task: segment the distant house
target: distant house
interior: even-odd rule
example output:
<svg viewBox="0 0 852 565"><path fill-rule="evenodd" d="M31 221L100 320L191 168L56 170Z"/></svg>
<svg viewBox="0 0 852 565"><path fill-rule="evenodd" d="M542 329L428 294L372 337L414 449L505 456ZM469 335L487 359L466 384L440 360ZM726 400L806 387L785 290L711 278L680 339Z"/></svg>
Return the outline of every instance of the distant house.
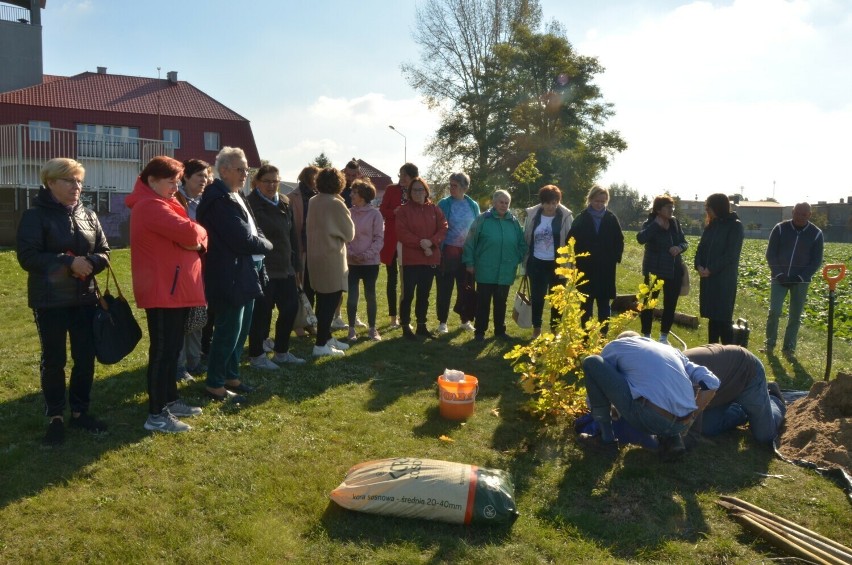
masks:
<svg viewBox="0 0 852 565"><path fill-rule="evenodd" d="M845 199L841 198L839 202L833 203L822 201L812 205L812 216L821 215L825 217L826 224L823 230L825 235L826 241L835 242L852 242L852 196Z"/></svg>
<svg viewBox="0 0 852 565"><path fill-rule="evenodd" d="M768 237L773 227L783 219L784 206L779 203L771 201L748 201L742 200L732 207L737 214L746 232L746 237L757 238Z"/></svg>
<svg viewBox="0 0 852 565"><path fill-rule="evenodd" d="M0 246L13 244L19 218L39 185L38 172L45 160L56 157L69 157L80 161L86 168L84 199L99 215L112 245L126 244L126 224L129 213L123 202L143 166L154 155L170 155L180 160L199 158L212 163L222 146L237 146L245 150L250 167L260 167L260 159L249 121L187 82L178 80L177 72L168 72L165 79L108 74L105 67L68 77L42 75L40 10L45 4L34 0L19 0L8 7L0 0L0 60L3 70L0 80ZM15 61L14 72L7 73L7 61Z"/></svg>
<svg viewBox="0 0 852 565"><path fill-rule="evenodd" d="M705 214L705 201L701 200L689 200L679 199L676 205L675 215L683 226L686 232L693 235L700 234L704 224Z"/></svg>
<svg viewBox="0 0 852 565"><path fill-rule="evenodd" d="M357 159L362 174L370 180L376 189L376 197L373 203L375 206L379 206L383 197L386 188L393 182L390 176L374 167L361 159Z"/></svg>

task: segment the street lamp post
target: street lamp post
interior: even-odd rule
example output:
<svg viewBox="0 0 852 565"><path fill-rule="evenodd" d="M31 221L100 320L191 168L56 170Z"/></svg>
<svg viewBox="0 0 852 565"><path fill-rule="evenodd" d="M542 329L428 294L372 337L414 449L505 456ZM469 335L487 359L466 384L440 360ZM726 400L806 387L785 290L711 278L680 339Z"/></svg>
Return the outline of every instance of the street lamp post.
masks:
<svg viewBox="0 0 852 565"><path fill-rule="evenodd" d="M392 125L390 125L387 127L403 137L404 141L404 162L408 163L407 162L407 139L405 135L403 134Z"/></svg>

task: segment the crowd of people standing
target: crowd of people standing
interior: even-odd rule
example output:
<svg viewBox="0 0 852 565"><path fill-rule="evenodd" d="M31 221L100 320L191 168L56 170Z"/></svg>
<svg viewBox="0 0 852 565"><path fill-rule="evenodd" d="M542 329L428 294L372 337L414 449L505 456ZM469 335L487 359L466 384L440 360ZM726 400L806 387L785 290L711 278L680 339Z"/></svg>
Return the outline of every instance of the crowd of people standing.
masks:
<svg viewBox="0 0 852 565"><path fill-rule="evenodd" d="M608 320L616 293L616 268L624 252L624 237L618 218L608 208L609 190L595 185L586 196L586 208L576 215L563 204L560 187L548 184L538 191L539 203L527 209L524 225L511 209L511 193L497 189L485 211L468 194L471 178L461 171L449 175L449 195L438 201L416 166L408 162L399 169L399 182L387 187L379 207L373 206L376 190L353 159L343 170L309 166L300 171L298 187L288 195L280 194L280 170L267 163L253 173L249 195L242 194L251 171L243 150L224 146L212 166L196 158L182 163L168 157L154 157L141 172L126 203L130 211L131 267L136 305L145 310L150 341L147 373L149 412L144 429L176 433L191 429L182 419L202 413L179 397L177 383L205 374L204 393L213 400L240 403L255 389L241 378L240 361L247 341L250 366L264 371L306 363L290 351L290 334L314 334L313 357L342 357L359 335L357 327L368 327L366 338L379 342L377 288L380 266L385 264L389 330L400 328L404 339L430 339L449 332L450 305L460 317L459 330L473 332L474 341L483 341L490 325L496 339L507 339L506 316L509 293L521 265L529 276L533 337L541 336L546 296L557 282L557 250L573 237L579 270L585 274L583 320ZM87 412L94 371L94 348L89 330L97 299L93 277L108 265L109 247L96 214L79 203L85 169L72 159L53 159L43 167L40 192L22 219L18 235L18 261L29 274L29 298L42 346L41 380L49 423L45 444L62 443L65 400L65 341L70 335L73 364L70 383L71 426L98 432L107 425ZM706 201L707 219L692 265L700 281L700 315L708 319L708 342L730 344L743 228L725 194L712 194ZM807 285L822 260L822 233L808 221L810 208L799 204L792 222L776 225L767 254L774 278L766 347L774 348L781 305L788 292L791 297L791 313L784 341L784 352L793 352ZM681 256L688 247L670 196L659 196L636 238L646 248L641 269L647 283L652 276L663 280L663 314L659 341L666 345L687 267ZM199 308L206 313L206 328L187 331L188 320ZM429 330L432 283L437 283L436 332ZM305 302L315 308L316 323L296 322ZM641 313L642 335L650 337L653 320L649 312ZM366 325L356 315L361 297L366 305ZM560 313L551 307L549 326L554 329ZM334 337L334 329L348 329L345 342ZM341 321L344 292L347 322Z"/></svg>

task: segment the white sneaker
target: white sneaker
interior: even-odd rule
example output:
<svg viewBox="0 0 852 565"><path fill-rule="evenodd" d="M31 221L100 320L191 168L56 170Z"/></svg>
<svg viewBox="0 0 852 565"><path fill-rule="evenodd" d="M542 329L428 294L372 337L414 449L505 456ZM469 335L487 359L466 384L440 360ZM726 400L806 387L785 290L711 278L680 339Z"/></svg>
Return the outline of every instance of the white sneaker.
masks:
<svg viewBox="0 0 852 565"><path fill-rule="evenodd" d="M272 338L265 338L262 345L264 352L269 353L274 351L274 339Z"/></svg>
<svg viewBox="0 0 852 565"><path fill-rule="evenodd" d="M667 334L661 334L658 340L658 342L666 345L670 345Z"/></svg>
<svg viewBox="0 0 852 565"><path fill-rule="evenodd" d="M252 368L264 370L278 370L280 367L274 362L267 357L265 353L256 357L250 357L250 365Z"/></svg>
<svg viewBox="0 0 852 565"><path fill-rule="evenodd" d="M341 351L347 350L350 346L347 344L339 341L334 338L331 338L327 341L327 345L330 345L335 348Z"/></svg>
<svg viewBox="0 0 852 565"><path fill-rule="evenodd" d="M389 324L388 329L397 329L401 327L399 321L398 317L391 317L390 323Z"/></svg>
<svg viewBox="0 0 852 565"><path fill-rule="evenodd" d="M348 328L348 323L347 325L339 315L332 320L331 327L333 329L343 329Z"/></svg>
<svg viewBox="0 0 852 565"><path fill-rule="evenodd" d="M181 398L165 405L166 407L173 416L180 417L189 417L201 415L203 410L199 407L188 405Z"/></svg>
<svg viewBox="0 0 852 565"><path fill-rule="evenodd" d="M472 322L468 321L469 322L465 322L460 325L460 329L467 331L475 331L475 328Z"/></svg>
<svg viewBox="0 0 852 565"><path fill-rule="evenodd" d="M375 341L381 341L382 339L381 335L380 335L376 329L377 328L371 328L369 331L368 336L370 340Z"/></svg>
<svg viewBox="0 0 852 565"><path fill-rule="evenodd" d="M181 421L176 417L166 408L158 415L149 415L143 427L147 430L152 431L156 431L168 433L175 433L188 431L192 429L189 425Z"/></svg>
<svg viewBox="0 0 852 565"><path fill-rule="evenodd" d="M440 334L445 334L449 333L448 327L446 323L439 323L439 325L437 331Z"/></svg>
<svg viewBox="0 0 852 565"><path fill-rule="evenodd" d="M294 355L290 351L283 353L279 353L272 357L272 362L280 364L303 364L307 361Z"/></svg>
<svg viewBox="0 0 852 565"><path fill-rule="evenodd" d="M367 328L367 324L362 321L358 318L356 316L355 325L357 327Z"/></svg>
<svg viewBox="0 0 852 565"><path fill-rule="evenodd" d="M326 345L322 346L314 346L312 355L315 357L332 356L343 356L345 355L344 351L335 348L327 343Z"/></svg>

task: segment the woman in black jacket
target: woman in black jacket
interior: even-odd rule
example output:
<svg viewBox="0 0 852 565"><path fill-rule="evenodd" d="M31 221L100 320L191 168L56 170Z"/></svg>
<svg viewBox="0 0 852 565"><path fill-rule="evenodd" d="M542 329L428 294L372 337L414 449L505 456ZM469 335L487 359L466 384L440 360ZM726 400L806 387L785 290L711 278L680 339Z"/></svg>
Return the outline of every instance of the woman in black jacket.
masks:
<svg viewBox="0 0 852 565"><path fill-rule="evenodd" d="M239 370L240 359L251 324L254 299L262 295L263 257L272 250L272 243L263 235L241 191L248 174L248 163L242 148L223 147L217 156L215 166L219 178L206 188L197 210L198 221L208 232L209 243L204 274L205 292L209 304L216 314L215 323L208 361L206 392L213 400L239 402L245 399L236 393L248 393L255 389L241 381Z"/></svg>
<svg viewBox="0 0 852 565"><path fill-rule="evenodd" d="M17 257L22 268L28 272L28 304L32 308L42 348L41 363L41 382L49 425L44 441L45 445L60 445L64 440L64 431L66 343L70 334L73 365L70 376L68 396L72 417L68 426L94 432L107 430L104 423L88 414L94 371L95 351L92 327L97 299L93 277L107 266L109 250L108 244L96 214L82 205L80 199L85 171L81 164L72 159L58 158L47 162L41 170L42 185L30 209L24 212L17 233Z"/></svg>
<svg viewBox="0 0 852 565"><path fill-rule="evenodd" d="M298 238L293 213L288 196L279 193L280 176L277 168L271 165L263 165L256 173L252 182L254 189L247 198L259 227L273 245L273 250L265 256L264 262L269 279L269 283L263 297L255 298L252 323L249 335L249 354L251 367L267 370L278 370L281 363L300 364L306 361L289 352L289 342L299 304L299 298L296 278L300 264L297 260L298 248ZM264 351L263 344L269 333L274 306L280 311L275 328L274 355L271 361Z"/></svg>
<svg viewBox="0 0 852 565"><path fill-rule="evenodd" d="M568 239L575 237L575 250L577 254L588 252L589 256L577 258L576 263L577 269L584 274L588 283L580 288L581 292L588 294L588 298L583 305L582 321L584 325L591 317L596 302L599 322L609 319L611 312L611 300L616 297L616 265L621 262L624 246L624 236L617 217L607 209L609 198L608 190L597 185L592 187L587 196L587 208L576 217L567 235Z"/></svg>
<svg viewBox="0 0 852 565"><path fill-rule="evenodd" d="M668 344L668 335L673 322L681 287L684 266L681 256L688 246L681 228L677 220L673 215L674 209L674 201L670 196L664 195L655 198L649 217L637 234L637 241L645 246L642 269L647 285L652 274L663 281L663 311L659 341ZM653 309L645 309L640 314L642 334L646 337L650 337L653 320ZM652 298L657 298L660 291L652 292Z"/></svg>
<svg viewBox="0 0 852 565"><path fill-rule="evenodd" d="M736 213L731 211L729 198L724 193L717 193L709 196L706 201L706 224L697 248L694 265L700 277L700 289L699 300L701 317L708 318L708 343L732 344L733 339L733 315L737 290L738 270L744 235L744 229Z"/></svg>

